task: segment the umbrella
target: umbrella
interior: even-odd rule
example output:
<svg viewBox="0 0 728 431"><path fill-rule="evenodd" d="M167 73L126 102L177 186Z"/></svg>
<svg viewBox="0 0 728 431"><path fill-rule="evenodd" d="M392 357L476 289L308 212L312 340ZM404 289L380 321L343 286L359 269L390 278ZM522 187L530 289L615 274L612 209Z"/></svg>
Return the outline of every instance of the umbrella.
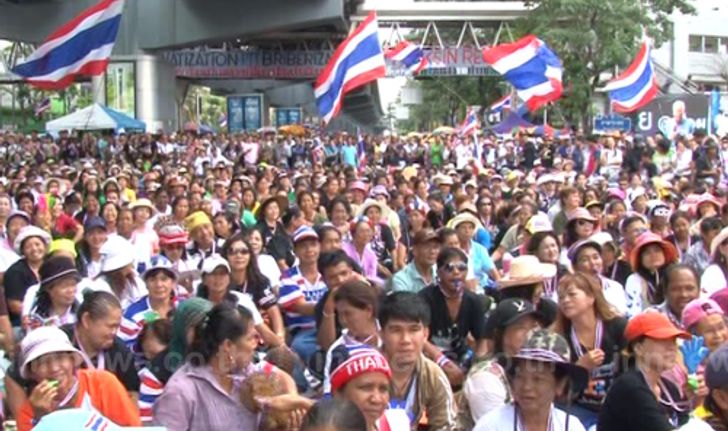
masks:
<svg viewBox="0 0 728 431"><path fill-rule="evenodd" d="M278 131L279 133L291 135L300 137L305 136L306 132L305 128L298 124L292 124L290 125L286 125L279 128Z"/></svg>
<svg viewBox="0 0 728 431"><path fill-rule="evenodd" d="M446 126L441 126L433 130L433 134L437 135L446 134L455 134L457 130L452 127Z"/></svg>

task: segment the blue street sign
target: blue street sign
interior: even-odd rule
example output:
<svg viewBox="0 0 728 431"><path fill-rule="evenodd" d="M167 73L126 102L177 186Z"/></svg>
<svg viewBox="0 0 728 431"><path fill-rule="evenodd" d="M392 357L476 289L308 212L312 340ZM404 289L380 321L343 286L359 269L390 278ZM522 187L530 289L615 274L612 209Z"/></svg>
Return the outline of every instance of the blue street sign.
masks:
<svg viewBox="0 0 728 431"><path fill-rule="evenodd" d="M596 132L619 131L630 131L632 127L632 122L630 118L615 114L610 114L603 116L595 116L593 123L593 130Z"/></svg>

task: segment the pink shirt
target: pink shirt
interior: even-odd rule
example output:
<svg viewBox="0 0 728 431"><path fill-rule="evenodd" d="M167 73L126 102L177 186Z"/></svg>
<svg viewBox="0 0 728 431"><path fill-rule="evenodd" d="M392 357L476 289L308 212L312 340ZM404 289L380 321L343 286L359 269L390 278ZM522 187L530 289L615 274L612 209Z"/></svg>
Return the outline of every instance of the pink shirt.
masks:
<svg viewBox="0 0 728 431"><path fill-rule="evenodd" d="M365 277L375 279L377 278L377 271L378 261L376 255L368 243L365 248L362 255L360 256L352 242L344 241L342 244L342 248L346 253L350 257L361 266Z"/></svg>

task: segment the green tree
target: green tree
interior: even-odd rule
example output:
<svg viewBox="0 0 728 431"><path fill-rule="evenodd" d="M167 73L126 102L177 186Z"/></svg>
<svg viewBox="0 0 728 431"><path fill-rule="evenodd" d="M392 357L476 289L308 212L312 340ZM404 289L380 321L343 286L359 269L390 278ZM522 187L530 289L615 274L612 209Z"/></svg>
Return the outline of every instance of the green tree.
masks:
<svg viewBox="0 0 728 431"><path fill-rule="evenodd" d="M669 16L676 11L686 14L695 13L690 0L528 0L527 5L533 8L526 18L519 21L517 25L520 34L532 33L543 39L561 57L564 67L564 93L558 105L571 124L579 124L585 128L590 122L592 114L592 100L596 88L603 86L602 73L613 71L616 66L624 67L630 63L636 54L644 30L655 42L656 48L673 36L673 27Z"/></svg>

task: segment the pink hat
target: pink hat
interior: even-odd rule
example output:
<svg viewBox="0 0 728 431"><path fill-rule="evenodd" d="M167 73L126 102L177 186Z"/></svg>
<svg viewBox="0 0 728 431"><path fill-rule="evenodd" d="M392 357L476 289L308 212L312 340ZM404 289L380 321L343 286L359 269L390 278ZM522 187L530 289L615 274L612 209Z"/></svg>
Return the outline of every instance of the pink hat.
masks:
<svg viewBox="0 0 728 431"><path fill-rule="evenodd" d="M703 318L715 314L724 315L723 311L718 304L713 299L703 298L697 298L688 303L683 310L682 315L682 322L684 327L689 329Z"/></svg>
<svg viewBox="0 0 728 431"><path fill-rule="evenodd" d="M366 194L368 190L368 189L367 185L362 181L358 180L353 182L350 186L350 190L355 191L353 190L357 190L361 191Z"/></svg>

